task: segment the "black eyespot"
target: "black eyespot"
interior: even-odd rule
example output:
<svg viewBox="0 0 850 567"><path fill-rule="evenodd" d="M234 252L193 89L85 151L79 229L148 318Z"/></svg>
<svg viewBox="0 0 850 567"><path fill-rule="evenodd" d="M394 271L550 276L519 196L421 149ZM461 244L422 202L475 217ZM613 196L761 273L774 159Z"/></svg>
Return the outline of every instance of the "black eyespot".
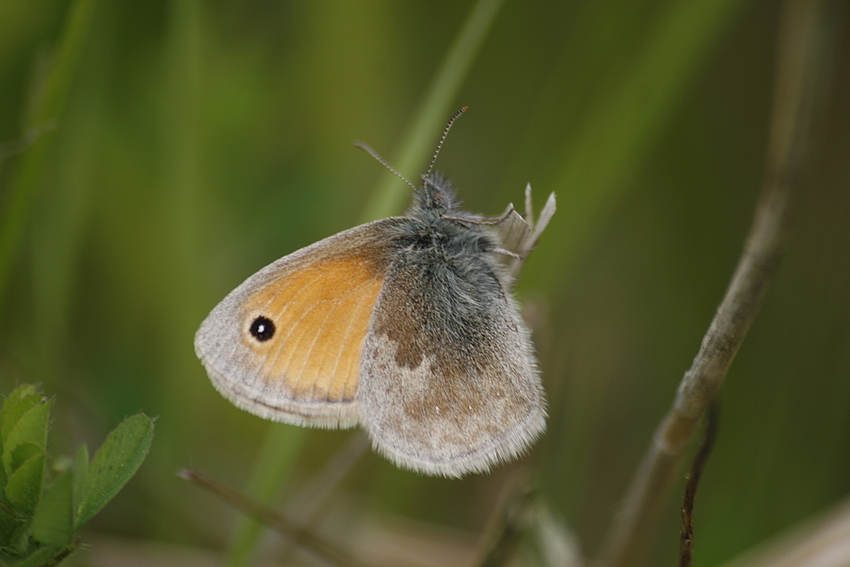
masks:
<svg viewBox="0 0 850 567"><path fill-rule="evenodd" d="M263 316L258 316L252 323L249 330L252 336L260 342L264 342L270 339L274 336L276 329L274 323L269 319Z"/></svg>

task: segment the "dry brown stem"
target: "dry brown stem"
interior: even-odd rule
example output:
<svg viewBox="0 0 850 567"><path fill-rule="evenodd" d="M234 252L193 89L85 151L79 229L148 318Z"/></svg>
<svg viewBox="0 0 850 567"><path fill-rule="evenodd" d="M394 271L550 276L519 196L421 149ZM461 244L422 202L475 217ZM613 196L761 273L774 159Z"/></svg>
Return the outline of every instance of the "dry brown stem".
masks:
<svg viewBox="0 0 850 567"><path fill-rule="evenodd" d="M665 507L676 472L680 469L682 457L708 405L715 397L760 307L769 283L776 271L785 247L793 210L792 197L805 151L814 112L825 99L824 93L828 82L833 20L830 16L833 5L825 0L789 0L785 3L779 42L778 71L765 177L749 235L730 284L690 369L684 375L672 407L659 426L601 549L600 556L594 564L600 567L626 567L637 563L643 549L652 537L659 513Z"/></svg>

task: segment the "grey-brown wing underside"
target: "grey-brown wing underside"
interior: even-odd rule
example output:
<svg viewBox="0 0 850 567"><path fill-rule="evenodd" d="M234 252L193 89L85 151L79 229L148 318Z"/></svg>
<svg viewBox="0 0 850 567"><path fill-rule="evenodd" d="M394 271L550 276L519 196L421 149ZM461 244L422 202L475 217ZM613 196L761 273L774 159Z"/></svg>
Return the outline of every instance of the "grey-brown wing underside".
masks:
<svg viewBox="0 0 850 567"><path fill-rule="evenodd" d="M545 428L545 404L541 382L528 332L492 258L486 252L464 262L423 263L400 252L391 265L364 342L359 398L363 407L362 418L377 450L399 465L430 474L460 476L468 472L481 472L524 451Z"/></svg>

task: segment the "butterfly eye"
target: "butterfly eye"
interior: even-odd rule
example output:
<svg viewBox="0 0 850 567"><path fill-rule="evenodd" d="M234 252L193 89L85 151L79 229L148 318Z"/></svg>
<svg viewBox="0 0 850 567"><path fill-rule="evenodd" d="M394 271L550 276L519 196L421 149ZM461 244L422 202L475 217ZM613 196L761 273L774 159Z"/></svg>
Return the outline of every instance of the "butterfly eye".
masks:
<svg viewBox="0 0 850 567"><path fill-rule="evenodd" d="M252 336L260 342L264 342L270 339L274 336L276 329L274 323L269 319L263 316L258 316L252 323L249 330Z"/></svg>

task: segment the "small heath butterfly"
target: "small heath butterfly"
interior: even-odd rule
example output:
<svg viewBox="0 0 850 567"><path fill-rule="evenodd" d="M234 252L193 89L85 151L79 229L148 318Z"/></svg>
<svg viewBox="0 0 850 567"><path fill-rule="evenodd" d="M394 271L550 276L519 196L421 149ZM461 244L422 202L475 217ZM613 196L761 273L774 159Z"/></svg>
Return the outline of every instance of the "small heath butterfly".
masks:
<svg viewBox="0 0 850 567"><path fill-rule="evenodd" d="M431 172L432 162L407 216L386 218L346 230L279 259L247 279L214 308L195 335L195 349L218 392L240 408L267 419L302 426L336 428L365 427L376 450L401 467L427 474L457 477L470 472L482 472L525 451L545 428L546 410L541 380L528 330L511 295L509 278L499 262L499 255L509 255L488 228L507 218L489 220L458 210L449 181ZM437 152L453 122L465 107L449 121Z"/></svg>

